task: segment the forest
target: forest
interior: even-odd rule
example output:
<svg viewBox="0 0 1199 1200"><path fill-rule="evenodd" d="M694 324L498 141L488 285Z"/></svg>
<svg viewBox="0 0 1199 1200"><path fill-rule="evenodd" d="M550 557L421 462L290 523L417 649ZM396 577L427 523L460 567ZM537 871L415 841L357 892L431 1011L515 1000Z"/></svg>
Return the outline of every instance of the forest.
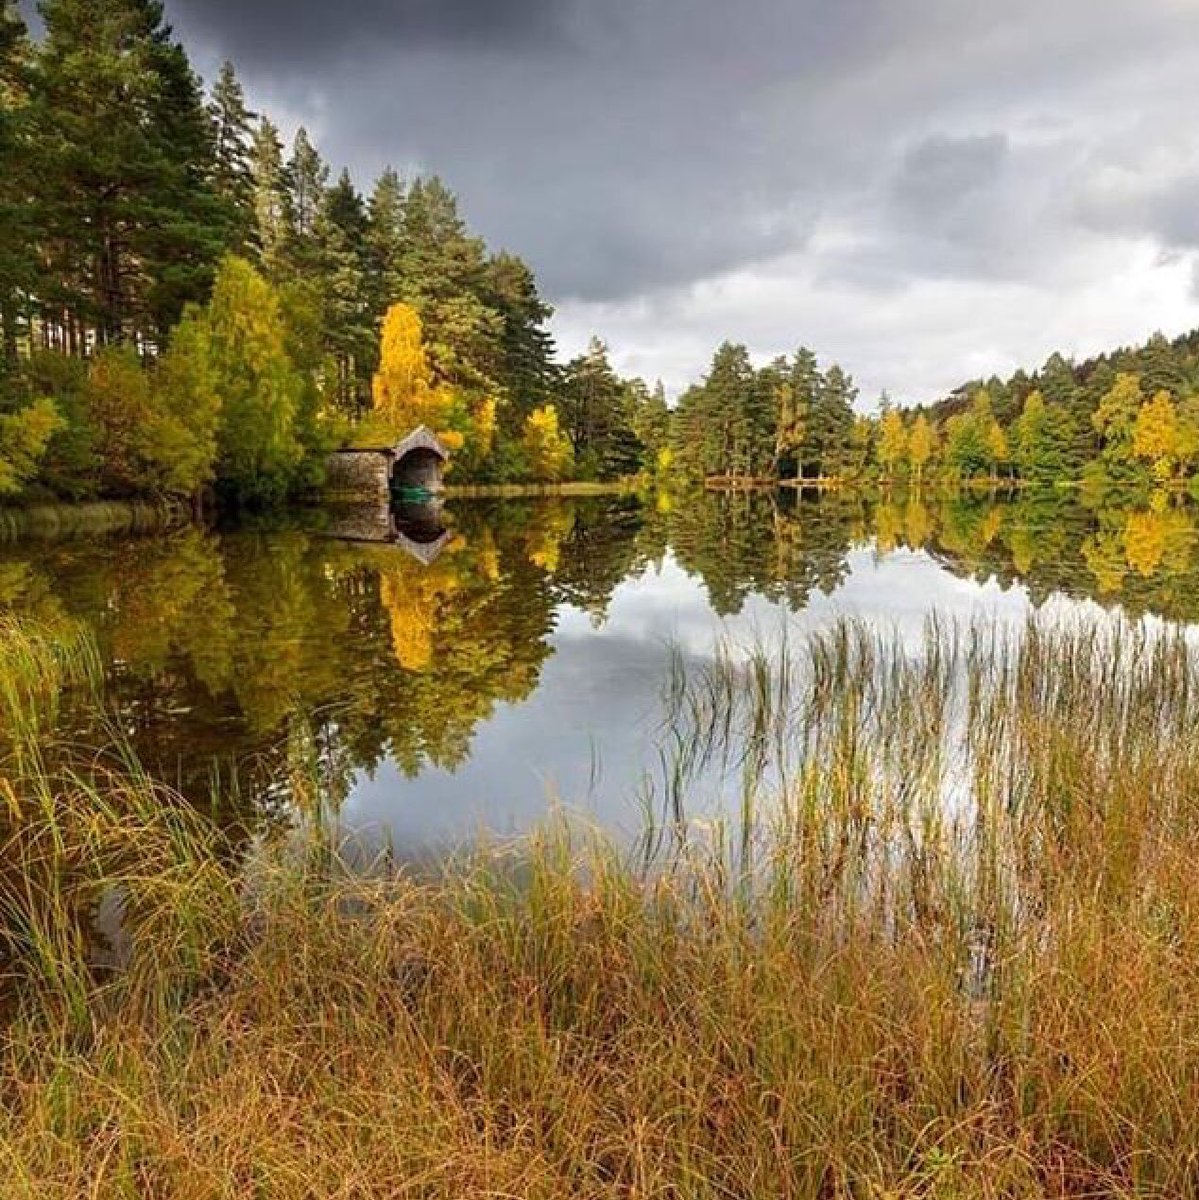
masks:
<svg viewBox="0 0 1199 1200"><path fill-rule="evenodd" d="M319 487L324 452L342 445L375 444L426 423L454 449L453 481L486 482L682 478L713 481L973 481L1194 491L1199 461L1199 332L1075 363L1056 353L1038 371L972 382L935 405L903 405L884 395L867 415L851 375L805 348L756 367L746 346L726 342L717 350L705 378L669 405L664 386L619 376L602 341L563 365L548 326L553 311L526 262L471 233L452 191L437 177L405 179L385 169L365 196L345 169L334 175L303 127L286 148L272 119L251 112L231 64L206 91L155 0L42 0L42 36L30 37L13 0L0 0L0 498L16 502L137 497L218 498L234 504L275 503Z"/></svg>
<svg viewBox="0 0 1199 1200"><path fill-rule="evenodd" d="M919 483L926 481L1045 485L1078 483L1096 490L1156 490L1166 494L1199 490L1199 335L1198 331L1171 341L1158 333L1142 346L1123 349L1077 364L1056 353L1036 372L970 382L936 405L904 406L884 395L869 416L855 407L859 393L851 378L836 364L824 370L808 348L756 370L746 347L725 343L716 353L705 381L683 394L673 415L672 439L679 468L692 477L762 480L838 480Z"/></svg>
<svg viewBox="0 0 1199 1200"><path fill-rule="evenodd" d="M452 440L459 477L479 480L597 478L637 473L646 457L641 435L665 426L665 394L615 375L602 342L563 366L546 325L552 313L526 263L505 251L493 252L467 228L452 192L437 177L405 180L388 168L363 196L346 170L334 175L303 128L286 149L271 118L251 113L232 65L206 91L154 0L43 0L41 37L33 40L12 0L0 0L0 471L0 496L75 500L139 495L190 496L209 488L234 501L270 501L305 491L319 481L320 450L377 435L379 425L425 418Z"/></svg>

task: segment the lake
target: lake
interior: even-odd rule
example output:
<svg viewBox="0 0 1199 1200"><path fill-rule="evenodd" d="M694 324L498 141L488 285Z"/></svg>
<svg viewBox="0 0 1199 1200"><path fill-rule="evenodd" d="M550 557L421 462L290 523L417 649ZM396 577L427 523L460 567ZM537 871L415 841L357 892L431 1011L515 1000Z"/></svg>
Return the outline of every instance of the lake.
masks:
<svg viewBox="0 0 1199 1200"><path fill-rule="evenodd" d="M1191 621L1199 616L1199 551L1190 510L1150 504L1097 508L1054 494L893 496L694 493L656 496L450 502L438 518L401 513L396 542L349 540L360 529L330 513L215 530L187 528L167 536L16 543L0 549L0 604L51 623L80 623L94 635L103 667L103 702L82 693L71 696L61 719L63 737L82 746L112 740L114 721L152 771L245 830L304 810L306 790L295 783L319 770L338 819L349 829L382 832L405 853L429 852L488 830L503 834L528 830L559 802L619 831L635 829L663 794L661 747L664 680L673 661L702 665L724 640L739 651L828 625L845 614L892 626L914 641L931 611L965 619L984 614L1019 623L1032 609ZM725 802L725 780L703 779L699 804Z"/></svg>

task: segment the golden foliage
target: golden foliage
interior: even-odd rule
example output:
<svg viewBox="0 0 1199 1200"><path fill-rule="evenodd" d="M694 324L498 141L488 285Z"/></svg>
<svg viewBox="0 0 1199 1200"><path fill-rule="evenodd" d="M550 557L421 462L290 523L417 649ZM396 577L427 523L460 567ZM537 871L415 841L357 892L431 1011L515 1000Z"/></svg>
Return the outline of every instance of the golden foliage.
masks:
<svg viewBox="0 0 1199 1200"><path fill-rule="evenodd" d="M531 411L525 421L522 445L531 473L535 479L545 482L555 482L563 478L568 471L573 457L571 444L560 429L557 409L548 405Z"/></svg>
<svg viewBox="0 0 1199 1200"><path fill-rule="evenodd" d="M372 384L374 412L360 432L358 441L367 438L390 442L398 441L419 426L426 426L451 450L461 449L465 441L459 402L453 391L443 385L435 384L424 341L420 319L415 309L405 304L395 304L388 310L383 327L380 365Z"/></svg>

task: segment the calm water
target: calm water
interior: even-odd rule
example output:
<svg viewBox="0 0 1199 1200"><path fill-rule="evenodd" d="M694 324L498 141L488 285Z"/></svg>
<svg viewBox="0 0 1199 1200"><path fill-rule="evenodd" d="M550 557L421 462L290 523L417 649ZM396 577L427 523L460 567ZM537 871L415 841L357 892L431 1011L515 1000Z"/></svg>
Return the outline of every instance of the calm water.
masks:
<svg viewBox="0 0 1199 1200"><path fill-rule="evenodd" d="M693 661L709 658L722 636L744 644L831 622L844 613L894 624L915 638L929 611L1020 619L1034 606L1199 619L1199 544L1189 511L1146 507L1093 511L1065 499L962 497L877 502L861 497L691 495L642 503L634 499L452 504L437 524L406 523L397 542L351 541L338 534L371 532L313 516L303 528L188 529L167 537L18 544L0 549L0 604L47 619L80 621L95 634L105 666L106 706L149 764L200 804L210 804L216 775L226 817L250 824L293 811L292 779L298 762L318 762L343 822L354 828L384 829L407 849L432 848L488 828L507 833L534 824L556 799L620 829L640 824L639 798L661 793L656 771L661 689L671 646ZM97 738L97 713L79 697L68 708L64 734L90 745Z"/></svg>

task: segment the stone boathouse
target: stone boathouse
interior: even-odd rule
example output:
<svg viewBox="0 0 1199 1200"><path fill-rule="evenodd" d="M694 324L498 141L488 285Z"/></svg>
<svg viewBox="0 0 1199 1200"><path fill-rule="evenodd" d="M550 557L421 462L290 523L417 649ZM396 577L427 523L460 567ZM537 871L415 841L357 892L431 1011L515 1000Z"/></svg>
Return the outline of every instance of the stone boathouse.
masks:
<svg viewBox="0 0 1199 1200"><path fill-rule="evenodd" d="M328 457L324 490L327 499L354 503L389 502L394 490L421 491L434 494L443 490L443 471L449 459L449 452L432 431L421 425L394 446L357 448L336 451Z"/></svg>

